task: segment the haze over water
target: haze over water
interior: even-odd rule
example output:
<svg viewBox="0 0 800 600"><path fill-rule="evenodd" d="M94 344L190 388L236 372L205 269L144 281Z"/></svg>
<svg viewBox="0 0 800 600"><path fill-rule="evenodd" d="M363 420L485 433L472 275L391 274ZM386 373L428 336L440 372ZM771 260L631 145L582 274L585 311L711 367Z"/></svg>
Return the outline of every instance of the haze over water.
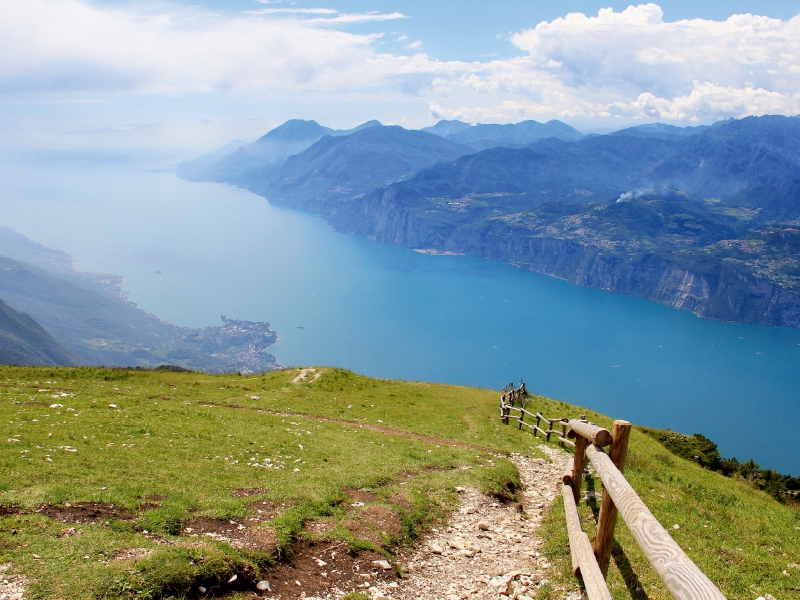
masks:
<svg viewBox="0 0 800 600"><path fill-rule="evenodd" d="M333 231L314 215L274 207L258 196L226 185L184 182L171 173L150 172L171 163L4 157L0 166L0 222L47 246L70 252L82 270L124 274L124 287L141 308L182 326L218 325L220 316L270 322L283 340L271 350L283 365L335 365L375 377L428 380L498 389L523 377L531 391L579 404L644 425L706 435L719 444L723 456L754 457L762 466L797 475L800 471L800 456L785 451L800 415L800 330L717 323L641 299L589 289L498 263L470 257L430 256Z"/></svg>

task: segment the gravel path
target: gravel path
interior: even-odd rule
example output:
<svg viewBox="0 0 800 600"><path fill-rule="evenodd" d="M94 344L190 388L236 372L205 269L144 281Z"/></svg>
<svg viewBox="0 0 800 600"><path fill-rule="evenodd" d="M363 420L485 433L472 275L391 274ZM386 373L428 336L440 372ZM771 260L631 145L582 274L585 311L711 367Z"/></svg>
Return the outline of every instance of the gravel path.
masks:
<svg viewBox="0 0 800 600"><path fill-rule="evenodd" d="M25 587L28 582L23 576L12 576L7 573L11 564L0 564L0 600L22 600Z"/></svg>
<svg viewBox="0 0 800 600"><path fill-rule="evenodd" d="M436 530L421 544L419 550L403 565L409 577L403 580L399 588L370 591L376 600L383 597L398 600L501 600L506 597L524 600L534 597L537 589L546 583L551 566L539 551L542 541L537 534L542 516L560 491L558 486L569 457L561 451L541 446L551 461L514 454L511 459L519 470L523 486L525 517L514 506L504 506L473 489L464 489L461 506L444 529ZM581 598L575 590L564 590L563 598Z"/></svg>

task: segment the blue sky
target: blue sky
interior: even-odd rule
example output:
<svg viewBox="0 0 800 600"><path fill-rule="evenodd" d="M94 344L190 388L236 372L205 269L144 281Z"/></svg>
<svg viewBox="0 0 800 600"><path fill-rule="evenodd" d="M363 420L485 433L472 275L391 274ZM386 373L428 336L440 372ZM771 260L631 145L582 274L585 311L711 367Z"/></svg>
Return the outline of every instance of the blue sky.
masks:
<svg viewBox="0 0 800 600"><path fill-rule="evenodd" d="M631 6L624 2L440 1L338 0L328 3L310 1L200 0L193 2L124 2L116 0L1 0L0 5L0 148L168 148L180 153L209 148L235 138L252 139L289 117L314 118L328 126L347 127L372 118L409 127L422 127L445 117L474 122L509 122L558 118L585 131L610 129L638 123L658 121L688 125L753 114L800 113L800 0L709 2L674 0Z"/></svg>

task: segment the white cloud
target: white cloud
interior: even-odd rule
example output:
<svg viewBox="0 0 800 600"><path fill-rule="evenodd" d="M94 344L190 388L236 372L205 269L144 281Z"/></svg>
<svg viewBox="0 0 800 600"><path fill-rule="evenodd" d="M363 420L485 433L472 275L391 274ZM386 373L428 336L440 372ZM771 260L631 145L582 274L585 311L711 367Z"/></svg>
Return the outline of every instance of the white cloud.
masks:
<svg viewBox="0 0 800 600"><path fill-rule="evenodd" d="M564 95L568 104L599 103L612 113L619 110L626 115L681 120L710 116L739 116L769 112L796 114L800 108L794 95L800 84L800 17L786 21L748 14L732 16L723 22L699 19L664 22L662 9L656 3L629 7L618 14L611 9L601 9L595 18L575 13L515 34L510 40L529 55L529 62L510 72L500 67L487 78L508 90L545 86Z"/></svg>
<svg viewBox="0 0 800 600"><path fill-rule="evenodd" d="M351 22L399 18L399 13L358 15L337 14L327 19L299 19L269 15L247 14L236 17L223 17L191 10L175 14L139 14L121 9L99 8L80 0L3 0L0 4L0 92L212 93L216 91L270 89L294 90L303 89L329 90L341 88L344 81L351 90L376 85L384 75L380 60L370 46L376 36L352 34L313 26L321 21Z"/></svg>
<svg viewBox="0 0 800 600"><path fill-rule="evenodd" d="M265 2L269 7L235 16L213 15L192 8L167 14L146 14L91 4L84 0L0 0L0 95L35 92L61 98L76 94L208 94L229 90L273 96L280 93L363 93L397 103L403 94L426 100L432 115L474 121L515 121L522 118L579 120L604 119L637 119L692 122L765 113L800 114L800 16L787 21L751 15L735 15L724 21L694 19L667 23L657 4L632 6L621 12L602 8L596 17L575 13L516 33L509 39L520 50L517 57L469 62L441 61L417 51L408 56L378 51L380 34L352 34L336 28L349 23L380 22L406 18L402 13L342 13L332 8L286 8ZM422 39L407 45L412 52L420 48ZM393 33L397 41L408 39L403 34Z"/></svg>

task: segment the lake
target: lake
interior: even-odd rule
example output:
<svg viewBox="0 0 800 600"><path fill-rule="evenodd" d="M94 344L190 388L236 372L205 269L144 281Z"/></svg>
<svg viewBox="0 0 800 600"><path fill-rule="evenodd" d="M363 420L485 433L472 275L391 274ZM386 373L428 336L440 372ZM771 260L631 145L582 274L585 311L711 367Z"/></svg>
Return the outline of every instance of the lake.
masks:
<svg viewBox="0 0 800 600"><path fill-rule="evenodd" d="M586 288L495 262L464 256L430 256L333 231L314 215L275 207L251 193L221 184L188 183L162 169L178 161L83 155L4 156L0 161L0 222L45 245L72 253L82 270L125 275L124 287L141 308L183 326L219 325L219 316L270 322L282 340L272 351L283 365L335 365L375 377L434 381L498 389L523 377L529 390L591 408L638 424L706 435L719 444L723 456L754 457L761 465L796 475L800 473L800 451L789 452L800 417L800 330L717 323L642 299Z"/></svg>

